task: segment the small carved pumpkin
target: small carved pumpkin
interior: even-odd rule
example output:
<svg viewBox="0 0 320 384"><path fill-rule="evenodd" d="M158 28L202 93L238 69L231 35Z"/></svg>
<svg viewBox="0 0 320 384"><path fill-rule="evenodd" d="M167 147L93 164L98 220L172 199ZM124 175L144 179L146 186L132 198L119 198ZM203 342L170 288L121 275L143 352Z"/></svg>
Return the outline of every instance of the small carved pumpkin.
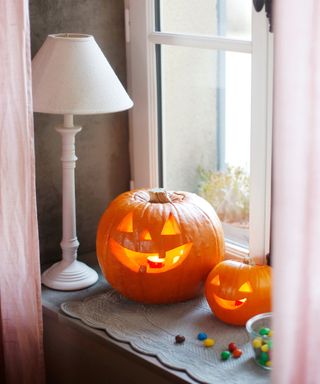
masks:
<svg viewBox="0 0 320 384"><path fill-rule="evenodd" d="M138 190L124 193L117 197L106 210L100 220L97 233L97 255L100 266L105 277L112 287L127 297L134 300L147 303L165 303L181 301L194 297L200 293L209 272L217 263L223 260L224 254L224 246L222 226L212 206L202 198L193 193L181 192L167 192L163 190Z"/></svg>
<svg viewBox="0 0 320 384"><path fill-rule="evenodd" d="M264 265L252 265L242 262L226 260L219 263L209 274L206 281L205 290L206 299L215 316L224 322L235 325L244 325L248 319L257 314L271 311L271 267Z"/></svg>

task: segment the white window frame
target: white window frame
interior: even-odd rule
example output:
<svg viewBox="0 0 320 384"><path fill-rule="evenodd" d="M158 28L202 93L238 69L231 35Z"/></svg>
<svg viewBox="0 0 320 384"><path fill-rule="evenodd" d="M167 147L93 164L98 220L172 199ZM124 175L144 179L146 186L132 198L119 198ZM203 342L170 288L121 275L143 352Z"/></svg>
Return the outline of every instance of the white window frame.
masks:
<svg viewBox="0 0 320 384"><path fill-rule="evenodd" d="M129 113L129 122L131 173L131 189L158 186L158 159L157 94L155 44L162 44L239 52L252 53L252 97L250 173L250 210L249 249L226 242L226 255L233 258L245 257L250 253L257 263L266 263L265 257L269 252L270 219L271 171L272 82L272 36L268 32L268 24L264 12L256 13L253 9L252 20L252 41L238 40L215 36L199 36L176 33L155 32L154 19L154 0L125 0L125 15L128 91L134 102L134 106Z"/></svg>

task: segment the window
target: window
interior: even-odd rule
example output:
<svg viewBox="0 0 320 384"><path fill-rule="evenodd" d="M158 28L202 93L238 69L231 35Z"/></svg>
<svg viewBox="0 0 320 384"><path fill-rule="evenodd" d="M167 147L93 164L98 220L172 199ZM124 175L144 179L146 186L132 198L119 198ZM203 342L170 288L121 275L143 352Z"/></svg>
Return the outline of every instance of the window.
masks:
<svg viewBox="0 0 320 384"><path fill-rule="evenodd" d="M270 162L271 154L271 109L270 105L271 63L270 52L272 44L265 15L252 10L251 0L186 0L127 0L125 10L128 70L128 87L135 104L130 114L130 145L132 170L132 184L133 188L163 186L169 189L187 190L202 195L214 205L223 223L227 246L227 253L235 258L249 253L263 262L269 249Z"/></svg>

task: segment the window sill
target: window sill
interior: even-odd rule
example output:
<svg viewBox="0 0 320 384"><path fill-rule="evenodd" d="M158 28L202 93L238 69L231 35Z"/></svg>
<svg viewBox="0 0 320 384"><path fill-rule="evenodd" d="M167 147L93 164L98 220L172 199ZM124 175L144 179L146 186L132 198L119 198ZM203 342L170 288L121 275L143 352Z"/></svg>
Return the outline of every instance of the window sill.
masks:
<svg viewBox="0 0 320 384"><path fill-rule="evenodd" d="M95 253L84 255L79 258L98 271L99 275L99 281L91 287L77 291L57 291L42 287L42 297L44 328L44 344L46 368L47 384L62 384L107 382L112 383L128 383L132 384L146 382L156 384L179 383L197 383L184 373L164 367L156 358L135 352L128 344L118 342L108 336L104 331L96 330L83 324L80 320L70 318L62 313L59 306L64 302L74 300L81 300L89 296L104 292L108 285L100 272Z"/></svg>
<svg viewBox="0 0 320 384"><path fill-rule="evenodd" d="M146 382L156 384L181 383L198 383L183 372L167 368L154 357L141 354L134 351L129 344L118 342L107 335L104 331L91 328L79 320L67 316L59 309L62 303L68 301L78 301L90 296L104 292L108 285L100 272L95 253L90 253L79 258L99 272L99 281L91 287L77 291L57 291L42 287L42 294L44 329L44 344L47 380L47 384L99 383L98 382L139 384Z"/></svg>
<svg viewBox="0 0 320 384"><path fill-rule="evenodd" d="M233 260L240 261L240 262L249 257L249 252L248 248L247 248L234 244L231 242L226 241L225 244L225 259L229 259Z"/></svg>

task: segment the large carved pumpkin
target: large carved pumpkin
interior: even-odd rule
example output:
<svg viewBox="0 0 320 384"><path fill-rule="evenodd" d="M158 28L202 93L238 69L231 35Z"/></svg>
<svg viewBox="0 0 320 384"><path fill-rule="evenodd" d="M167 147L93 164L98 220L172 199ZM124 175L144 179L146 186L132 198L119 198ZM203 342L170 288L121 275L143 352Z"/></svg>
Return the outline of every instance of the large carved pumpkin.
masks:
<svg viewBox="0 0 320 384"><path fill-rule="evenodd" d="M215 316L224 322L235 325L244 325L248 319L257 314L271 311L271 267L266 265L251 265L250 263L227 260L219 263L210 273L207 278L205 289L205 293L207 301Z"/></svg>
<svg viewBox="0 0 320 384"><path fill-rule="evenodd" d="M106 210L100 220L97 233L97 255L100 266L105 277L112 287L130 299L146 303L165 303L181 301L192 298L201 293L204 282L210 270L219 262L223 260L224 254L224 246L222 226L212 206L202 198L193 193L181 192L169 192L162 190L138 190L124 193L117 197Z"/></svg>

